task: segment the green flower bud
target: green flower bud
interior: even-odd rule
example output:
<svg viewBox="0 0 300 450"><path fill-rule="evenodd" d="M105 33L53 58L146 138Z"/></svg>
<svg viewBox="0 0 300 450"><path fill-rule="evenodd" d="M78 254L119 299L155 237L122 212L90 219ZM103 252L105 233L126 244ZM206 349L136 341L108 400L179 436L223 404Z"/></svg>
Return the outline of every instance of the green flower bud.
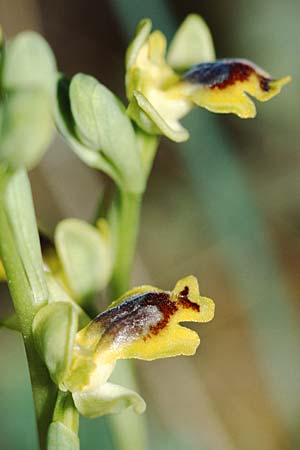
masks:
<svg viewBox="0 0 300 450"><path fill-rule="evenodd" d="M73 294L76 300L81 303L90 298L96 293L105 288L111 276L112 272L113 259L112 244L107 223L103 218L98 223L98 228L78 219L66 219L57 226L55 233L55 243L59 258L68 283Z"/></svg>
<svg viewBox="0 0 300 450"><path fill-rule="evenodd" d="M14 170L24 167L29 169L35 166L38 162L48 146L52 137L53 131L49 97L45 91L31 88L26 90L22 89L10 92L5 96L4 100L0 105L0 161L8 164L10 168Z"/></svg>
<svg viewBox="0 0 300 450"><path fill-rule="evenodd" d="M49 304L44 307L36 314L33 324L33 333L35 345L41 357L44 361L54 382L57 384L64 378L69 368L72 359L72 355L78 324L78 315L74 307L70 303L62 302L55 302Z"/></svg>
<svg viewBox="0 0 300 450"><path fill-rule="evenodd" d="M25 31L20 33L13 39L8 42L5 51L5 63L3 69L3 84L6 90L10 90L32 88L39 88L51 94L56 75L56 64L54 55L46 40L38 33L31 31Z"/></svg>
<svg viewBox="0 0 300 450"><path fill-rule="evenodd" d="M2 100L0 104L0 161L8 165L10 169L15 170L22 167L29 169L35 166L42 156L50 142L54 129L52 124L50 99L56 72L55 60L52 51L43 37L34 32L23 32L7 43L4 51L3 44L0 53L1 85Z"/></svg>
<svg viewBox="0 0 300 450"><path fill-rule="evenodd" d="M58 82L56 110L55 114L57 126L72 148L87 165L101 170L108 174L118 185L121 189L131 192L143 192L145 185L145 179L140 154L133 127L120 100L104 86L93 77L82 74L76 74L70 82L62 78Z"/></svg>

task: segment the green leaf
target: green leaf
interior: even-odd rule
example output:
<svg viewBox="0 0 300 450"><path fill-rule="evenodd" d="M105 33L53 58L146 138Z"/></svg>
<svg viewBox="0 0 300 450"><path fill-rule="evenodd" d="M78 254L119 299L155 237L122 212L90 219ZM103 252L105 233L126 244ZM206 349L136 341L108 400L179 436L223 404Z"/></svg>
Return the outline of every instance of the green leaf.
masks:
<svg viewBox="0 0 300 450"><path fill-rule="evenodd" d="M38 33L31 31L24 31L7 43L5 57L5 61L3 69L3 86L7 89L39 88L46 89L49 93L52 88L56 71L56 65L54 56L52 51L45 39Z"/></svg>
<svg viewBox="0 0 300 450"><path fill-rule="evenodd" d="M112 260L113 256L109 234L106 222L102 223L102 229L100 230L85 222L77 219L66 219L57 226L55 233L55 240L57 251L70 286L77 300L81 302L88 299L96 293L102 290L107 284L110 278L112 271Z"/></svg>
<svg viewBox="0 0 300 450"><path fill-rule="evenodd" d="M73 393L73 399L76 407L82 415L92 418L109 414L117 414L129 407L132 407L135 413L140 414L145 411L146 405L141 396L132 390L119 385L107 382L104 385L98 386L93 389L85 390Z"/></svg>
<svg viewBox="0 0 300 450"><path fill-rule="evenodd" d="M194 14L190 14L185 19L177 31L170 45L167 57L168 63L176 70L183 71L197 64L204 62L213 61L215 58L215 52L212 37L209 28L201 16Z"/></svg>
<svg viewBox="0 0 300 450"><path fill-rule="evenodd" d="M119 182L123 189L133 192L139 192L143 191L145 183L145 177L142 168L141 160L133 127L125 111L124 107L118 99L104 86L94 78L90 76L82 74L78 74L73 77L70 87L70 98L71 110L74 118L77 134L82 144L98 153L101 153L119 175Z"/></svg>
<svg viewBox="0 0 300 450"><path fill-rule="evenodd" d="M33 324L33 333L35 345L40 355L44 361L54 382L58 384L62 381L70 365L72 357L73 349L78 323L78 316L76 310L70 303L62 302L55 302L47 305L41 309L35 316Z"/></svg>
<svg viewBox="0 0 300 450"><path fill-rule="evenodd" d="M60 422L52 422L49 427L47 439L47 450L80 450L80 444L79 439L76 433L75 433Z"/></svg>
<svg viewBox="0 0 300 450"><path fill-rule="evenodd" d="M7 163L14 170L24 167L29 169L35 166L44 153L48 146L52 136L53 130L49 98L46 93L41 90L31 89L19 90L8 93L0 106L0 160Z"/></svg>

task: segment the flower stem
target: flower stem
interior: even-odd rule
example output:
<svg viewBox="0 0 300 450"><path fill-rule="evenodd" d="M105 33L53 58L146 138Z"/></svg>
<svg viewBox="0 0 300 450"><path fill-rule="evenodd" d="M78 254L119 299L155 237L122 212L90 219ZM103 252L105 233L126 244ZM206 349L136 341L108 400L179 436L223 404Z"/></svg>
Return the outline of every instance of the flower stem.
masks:
<svg viewBox="0 0 300 450"><path fill-rule="evenodd" d="M116 256L113 275L111 282L111 295L112 299L115 299L124 293L129 287L130 278L134 257L139 224L141 201L142 194L123 192L120 191L116 199L114 206L117 215L116 220L116 230L117 240Z"/></svg>
<svg viewBox="0 0 300 450"><path fill-rule="evenodd" d="M0 251L6 274L8 284L23 336L30 374L39 436L40 446L42 450L46 448L46 439L47 431L52 415L56 394L56 388L49 376L47 369L36 351L33 341L32 330L32 324L35 314L47 301L47 289L43 274L42 258L39 245L38 232L35 219L30 187L26 173L21 170L12 175L1 176L0 183Z"/></svg>
<svg viewBox="0 0 300 450"><path fill-rule="evenodd" d="M141 207L143 196L143 192L139 193L133 193L120 190L113 206L111 214L112 224L116 238L116 256L113 274L111 284L111 298L115 299L129 289L130 280L136 247L136 243L138 234ZM153 162L157 149L159 140L157 136L152 136L137 128L136 134L140 152L142 164L145 175L145 179L148 179Z"/></svg>

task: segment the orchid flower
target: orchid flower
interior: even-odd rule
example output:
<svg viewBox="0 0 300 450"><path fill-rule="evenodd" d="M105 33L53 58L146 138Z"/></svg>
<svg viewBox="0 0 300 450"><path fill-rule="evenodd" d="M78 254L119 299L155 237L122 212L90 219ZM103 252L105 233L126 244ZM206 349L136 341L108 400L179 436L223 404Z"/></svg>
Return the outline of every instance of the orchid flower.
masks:
<svg viewBox="0 0 300 450"><path fill-rule="evenodd" d="M72 356L68 371L60 383L59 389L72 392L74 403L81 414L90 417L120 412L124 407L132 406L135 412L142 413L145 408L145 402L136 392L108 381L119 359L128 359L133 358L145 360L151 360L182 355L193 355L198 347L200 340L196 332L179 325L180 322L207 322L213 319L214 311L214 303L210 299L200 296L197 279L193 276L188 276L178 282L172 291L164 291L151 286L141 286L128 292L116 301L105 311L101 313L76 334L74 341Z"/></svg>
<svg viewBox="0 0 300 450"><path fill-rule="evenodd" d="M256 114L256 108L250 96L263 102L278 94L283 86L291 80L289 76L275 80L269 74L259 67L246 59L215 59L214 47L209 29L200 16L193 14L187 17L176 33L166 54L167 45L165 36L159 31L151 32L151 23L149 19L142 20L137 28L135 36L127 51L126 58L126 89L129 102L128 111L129 116L143 129L150 134L163 134L172 140L178 142L188 140L189 132L181 125L180 120L196 105L217 113L232 113L237 115L241 118L253 118Z"/></svg>

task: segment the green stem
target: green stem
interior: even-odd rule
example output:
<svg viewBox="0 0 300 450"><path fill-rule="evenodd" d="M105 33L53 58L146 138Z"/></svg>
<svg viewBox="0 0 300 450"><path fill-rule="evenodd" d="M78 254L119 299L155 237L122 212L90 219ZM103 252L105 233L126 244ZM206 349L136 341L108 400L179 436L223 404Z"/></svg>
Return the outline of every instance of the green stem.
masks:
<svg viewBox="0 0 300 450"><path fill-rule="evenodd" d="M139 225L141 206L143 196L143 192L139 193L134 193L123 191L119 191L111 212L111 221L116 237L116 256L111 286L111 298L115 299L124 293L129 287L137 240ZM158 137L147 134L140 129L136 129L136 135L140 151L142 164L146 180L148 179L156 153L159 141Z"/></svg>
<svg viewBox="0 0 300 450"><path fill-rule="evenodd" d="M35 220L30 188L26 172L20 171L6 179L2 176L0 183L0 251L5 270L10 291L23 336L30 374L38 428L40 445L41 449L46 448L46 440L47 430L51 419L56 393L56 388L52 382L45 366L35 349L32 333L32 324L35 314L47 301L47 291L46 284L41 275L43 270L38 238L38 233ZM19 217L24 218L18 223Z"/></svg>
<svg viewBox="0 0 300 450"><path fill-rule="evenodd" d="M120 191L114 205L116 217L116 227L117 243L116 256L113 275L111 283L111 297L115 299L124 293L129 287L130 278L134 257L139 224L140 213L142 194L123 192Z"/></svg>

